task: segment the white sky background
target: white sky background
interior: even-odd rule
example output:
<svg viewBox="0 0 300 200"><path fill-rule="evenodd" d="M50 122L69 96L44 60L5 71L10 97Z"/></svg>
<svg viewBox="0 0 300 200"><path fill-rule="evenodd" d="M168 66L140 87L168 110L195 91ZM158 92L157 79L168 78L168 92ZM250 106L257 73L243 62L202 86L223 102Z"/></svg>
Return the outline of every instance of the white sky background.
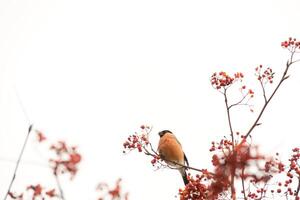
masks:
<svg viewBox="0 0 300 200"><path fill-rule="evenodd" d="M0 122L0 197L4 196L13 172L14 162L17 157L26 134L28 122L22 111L14 90L15 86L32 124L54 141L62 139L71 144L77 144L84 158L77 176L73 182L63 181L67 199L94 199L96 183L104 181L112 183L119 177L123 178L124 189L130 192L130 200L174 199L179 187L183 186L179 172L167 169L154 171L150 163L150 159L137 153L122 156L122 142L142 124L149 124L154 126L151 140L156 147L158 140L157 132L163 129L171 129L180 140L192 166L200 168L211 167L208 150L211 140L218 140L229 131L226 118L222 96L210 86L209 77L213 72L223 70L231 72L242 71L256 92L256 110L258 111L262 102L257 83L251 80L255 67L260 64L272 67L277 73L277 81L289 54L279 46L281 42L291 36L300 38L300 2L296 0L274 1L240 1L236 0L222 1L94 1L79 1L57 0L48 1L28 0L17 1L1 0L0 8ZM255 143L262 143L263 151L271 153L278 151L286 155L292 147L299 145L299 105L300 63L291 69L292 76L282 87L262 119L263 125L255 130L253 134ZM46 164L47 160L41 157L42 152L32 139L27 148L13 188L19 191L28 184L42 183L50 187L55 186L50 172L45 168L26 163L38 162ZM246 131L258 113L251 114L246 108L238 108L234 116L235 131Z"/></svg>

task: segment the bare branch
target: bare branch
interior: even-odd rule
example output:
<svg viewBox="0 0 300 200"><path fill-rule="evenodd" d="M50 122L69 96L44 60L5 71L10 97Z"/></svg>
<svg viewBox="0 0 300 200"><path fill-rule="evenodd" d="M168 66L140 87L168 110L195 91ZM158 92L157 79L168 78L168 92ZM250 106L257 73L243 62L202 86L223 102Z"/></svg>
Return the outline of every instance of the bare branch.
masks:
<svg viewBox="0 0 300 200"><path fill-rule="evenodd" d="M224 93L224 97L226 109L228 121L228 124L230 129L232 144L234 150L235 143L234 145L234 137L232 125L230 113L230 109L228 103L227 92L226 94L227 90L225 88Z"/></svg>
<svg viewBox="0 0 300 200"><path fill-rule="evenodd" d="M263 83L261 79L259 80L262 90L263 90L263 94L265 105L267 101L267 99L265 89L265 85Z"/></svg>
<svg viewBox="0 0 300 200"><path fill-rule="evenodd" d="M247 104L241 104L245 99L248 95L246 94L247 95L243 95L242 99L239 101L235 103L230 105L229 107L228 105L228 109L230 109L235 106L240 105L249 105Z"/></svg>
<svg viewBox="0 0 300 200"><path fill-rule="evenodd" d="M300 177L298 177L298 184L297 189L295 193L295 200L297 200L300 189Z"/></svg>
<svg viewBox="0 0 300 200"><path fill-rule="evenodd" d="M56 182L60 195L59 195L61 200L65 200L64 193L60 182L59 178L57 174L53 175L55 176Z"/></svg>
<svg viewBox="0 0 300 200"><path fill-rule="evenodd" d="M245 168L243 168L242 171L242 176L241 181L242 179L241 183L242 181L242 186L244 198L244 200L247 200L245 186L244 172Z"/></svg>
<svg viewBox="0 0 300 200"><path fill-rule="evenodd" d="M5 195L4 200L6 200L10 191L11 191L12 186L15 180L18 168L19 168L20 162L21 160L26 146L32 129L33 125L31 124L28 129L28 131L24 142L20 153L14 170L13 175L13 176L10 183L6 194Z"/></svg>

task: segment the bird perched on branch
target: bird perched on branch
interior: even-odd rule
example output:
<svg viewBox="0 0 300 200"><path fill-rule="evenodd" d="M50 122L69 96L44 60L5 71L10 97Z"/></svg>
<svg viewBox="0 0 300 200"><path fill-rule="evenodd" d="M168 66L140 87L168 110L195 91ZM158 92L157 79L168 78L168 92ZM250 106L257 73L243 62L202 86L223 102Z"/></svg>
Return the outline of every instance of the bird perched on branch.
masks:
<svg viewBox="0 0 300 200"><path fill-rule="evenodd" d="M182 149L181 145L180 143L172 132L168 130L164 130L160 132L159 133L160 138L158 148L158 152L161 158L169 165L178 169L182 176L185 185L189 183L189 182L187 178L186 168L182 166L181 166L177 164L185 165L189 166L189 164L186 156Z"/></svg>

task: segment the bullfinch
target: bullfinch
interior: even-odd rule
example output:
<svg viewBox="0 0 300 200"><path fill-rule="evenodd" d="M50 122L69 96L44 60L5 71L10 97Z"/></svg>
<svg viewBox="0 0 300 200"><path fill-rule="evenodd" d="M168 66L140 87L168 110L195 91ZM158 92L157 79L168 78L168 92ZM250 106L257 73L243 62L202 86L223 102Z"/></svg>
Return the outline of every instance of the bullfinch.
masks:
<svg viewBox="0 0 300 200"><path fill-rule="evenodd" d="M164 130L160 132L159 133L160 138L158 146L158 152L161 158L169 165L177 168L181 174L182 177L185 185L187 185L189 182L187 178L186 168L175 164L173 162L179 163L180 164L189 166L189 164L186 156L182 149L181 145L180 143L172 132L168 130Z"/></svg>

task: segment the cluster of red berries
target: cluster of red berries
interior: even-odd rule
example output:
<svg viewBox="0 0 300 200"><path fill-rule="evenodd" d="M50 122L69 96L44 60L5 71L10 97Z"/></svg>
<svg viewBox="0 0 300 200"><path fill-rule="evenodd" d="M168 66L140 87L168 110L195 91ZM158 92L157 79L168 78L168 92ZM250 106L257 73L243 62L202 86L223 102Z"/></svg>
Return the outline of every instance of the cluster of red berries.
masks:
<svg viewBox="0 0 300 200"><path fill-rule="evenodd" d="M280 195L287 199L292 198L290 199L300 200L299 194L299 190L300 172L298 162L300 158L300 149L298 148L294 148L290 160L289 158L290 163L289 168L286 168L284 164L276 157L276 158L265 163L265 172L268 172L272 175L281 173L286 172L285 176L287 177L282 181L279 181L275 184L269 185L275 187L274 189L269 187L267 191L265 187L253 192L249 192L248 195L249 198L254 199L260 198L262 195L259 194L265 194L269 192L274 196L275 194ZM250 181L255 185L257 185L257 180L254 179ZM292 188L296 186L296 190ZM280 154L276 153L277 157ZM272 177L270 176L269 180ZM293 180L296 179L296 181Z"/></svg>
<svg viewBox="0 0 300 200"><path fill-rule="evenodd" d="M245 97L244 98L247 96L249 96L249 98L253 98L254 96L254 91L251 89L249 89L245 92L246 89L246 87L244 84L240 89L243 94L244 94ZM243 93L245 93L247 93L245 94Z"/></svg>
<svg viewBox="0 0 300 200"><path fill-rule="evenodd" d="M200 176L200 174L196 174L195 176L191 176L189 173L187 179L188 177L189 182L185 187L184 189L179 189L179 192L180 200L192 200L190 199L204 200L209 199L209 189L208 187L209 183L208 183L211 178L212 178L209 174L207 170L205 174L205 169Z"/></svg>
<svg viewBox="0 0 300 200"><path fill-rule="evenodd" d="M290 159L289 158L290 163L290 167L289 171L292 172L294 172L299 178L300 176L300 167L298 163L299 163L300 155L300 150L299 148L296 148L292 149L293 153Z"/></svg>
<svg viewBox="0 0 300 200"><path fill-rule="evenodd" d="M49 161L52 167L54 175L56 176L60 174L69 173L70 173L72 179L75 176L78 170L78 164L79 164L81 160L81 156L77 151L77 147L75 146L67 146L65 142L61 141L60 141L56 143L58 144L51 145L50 150L51 150L55 152L55 158L50 159Z"/></svg>
<svg viewBox="0 0 300 200"><path fill-rule="evenodd" d="M268 82L272 84L273 82L274 74L275 74L271 68L269 67L268 67L264 70L262 71L263 66L262 65L258 65L260 66L255 68L256 73L254 74L258 77L257 78L261 83L266 84Z"/></svg>
<svg viewBox="0 0 300 200"><path fill-rule="evenodd" d="M143 125L139 128L141 128L141 132L139 133L136 132L135 134L129 136L125 142L123 144L123 149L124 147L123 153L126 153L126 151L131 151L137 148L138 152L142 152L145 147L149 144L148 136L150 128L151 127Z"/></svg>
<svg viewBox="0 0 300 200"><path fill-rule="evenodd" d="M208 150L211 152L218 150L224 150L224 149L228 150L232 147L232 143L231 141L226 139L222 139L220 142L211 142L211 148Z"/></svg>
<svg viewBox="0 0 300 200"><path fill-rule="evenodd" d="M158 156L153 156L153 160L152 158L151 163L154 167L155 163L156 165L160 159L161 158L157 155Z"/></svg>
<svg viewBox="0 0 300 200"><path fill-rule="evenodd" d="M250 178L250 182L255 188L252 192L249 188L248 191L242 191L242 194L246 193L246 196L250 199L263 199L267 196L269 191L273 197L275 192L275 191L269 187L267 188L266 186L275 174L283 172L282 171L282 163L274 160L270 160L265 162L265 166L259 171L264 173L260 176L256 175L252 175L250 176L248 175L242 178L246 181L246 178ZM281 189L280 188L276 189L277 193L281 193ZM273 183L272 186L276 186Z"/></svg>
<svg viewBox="0 0 300 200"><path fill-rule="evenodd" d="M211 77L211 83L213 87L219 90L219 89L228 87L229 86L234 82L237 80L243 80L241 79L245 76L240 72L238 72L233 75L235 76L230 76L225 72L222 71L218 73L215 72Z"/></svg>
<svg viewBox="0 0 300 200"><path fill-rule="evenodd" d="M257 188L255 192L251 192L251 190L247 195L247 197L250 199L262 199L267 190L263 188ZM242 191L242 195L244 192L245 191Z"/></svg>
<svg viewBox="0 0 300 200"><path fill-rule="evenodd" d="M11 199L22 200L28 199L29 197L27 196L30 196L30 199L35 200L42 199L46 199L46 197L51 198L58 197L58 196L55 191L55 189L47 190L44 188L39 184L35 185L32 185L28 186L26 190L27 192L25 195L24 193L18 194L11 192L8 193L8 194ZM30 193L31 194L26 194L28 193ZM26 196L27 198L24 197Z"/></svg>
<svg viewBox="0 0 300 200"><path fill-rule="evenodd" d="M111 188L107 185L109 184L103 183L98 184L97 188L95 189L97 190L101 193L100 196L99 198L98 196L98 200L102 200L107 199L107 197L111 200L128 200L128 193L122 194L121 187L121 179L118 179L116 182L115 186L112 188Z"/></svg>
<svg viewBox="0 0 300 200"><path fill-rule="evenodd" d="M246 139L241 135L242 140L237 144L233 147L232 142L224 139L219 142L212 142L212 145L210 149L211 152L217 151L217 153L212 156L212 163L214 167L214 173L212 180L212 182L209 186L211 192L212 190L212 195L217 198L225 191L229 190L231 183L231 176L233 176L244 181L248 181L255 186L256 190L254 191L241 191L250 199L255 199L259 198L264 195L266 191L263 187L259 188L260 184L264 185L274 176L272 175L280 173L285 170L285 166L277 159L273 159L269 160L264 156L259 153L257 146L249 145L246 141ZM286 188L291 182L291 180L287 180L285 184ZM264 167L261 167L261 163L265 163ZM300 157L300 151L296 158ZM289 188L287 191L288 192L292 191ZM235 134L240 135L239 132Z"/></svg>
<svg viewBox="0 0 300 200"><path fill-rule="evenodd" d="M281 46L284 48L288 48L293 51L295 51L297 48L300 49L300 41L296 41L298 40L295 38L290 37L289 39L281 43Z"/></svg>
<svg viewBox="0 0 300 200"><path fill-rule="evenodd" d="M271 174L277 173L281 173L285 171L285 167L283 163L277 160L268 160L270 161L266 161L264 167L264 171L267 173L273 173Z"/></svg>
<svg viewBox="0 0 300 200"><path fill-rule="evenodd" d="M78 164L79 164L81 160L81 156L77 151L77 147L74 146L68 147L64 141L58 141L57 143L50 146L50 151L54 151L56 158L49 159L50 164L52 167L54 175L63 174L67 172L71 174L71 178L73 178L77 172L78 170ZM37 130L35 130L38 143L39 142L43 142L47 140L46 136L41 131Z"/></svg>
<svg viewBox="0 0 300 200"><path fill-rule="evenodd" d="M299 148L296 148L292 149L292 154L290 159L289 160L290 163L288 169L287 167L286 180L282 182L278 182L278 186L277 193L280 189L280 193L281 191L283 192L287 195L294 197L299 200L300 199L299 194L299 189L294 189L293 191L292 187L293 179L296 179L296 181L298 185L297 187L300 187L300 168L299 164L300 154L300 150Z"/></svg>

